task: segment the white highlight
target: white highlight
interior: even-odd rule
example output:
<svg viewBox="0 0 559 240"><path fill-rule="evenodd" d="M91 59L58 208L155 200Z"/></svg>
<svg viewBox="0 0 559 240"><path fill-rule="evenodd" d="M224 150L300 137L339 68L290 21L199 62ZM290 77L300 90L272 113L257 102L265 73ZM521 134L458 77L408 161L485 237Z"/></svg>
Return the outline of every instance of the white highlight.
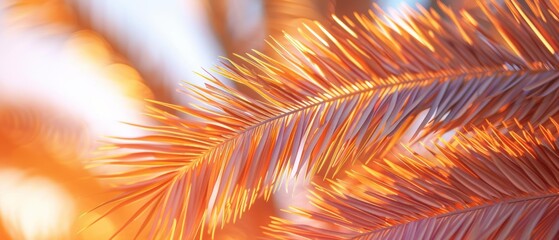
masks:
<svg viewBox="0 0 559 240"><path fill-rule="evenodd" d="M15 169L2 169L0 172L0 217L10 235L15 239L64 239L70 237L70 231L75 210L73 200L67 192L56 184L48 179L43 177L33 177L27 176L23 171Z"/></svg>

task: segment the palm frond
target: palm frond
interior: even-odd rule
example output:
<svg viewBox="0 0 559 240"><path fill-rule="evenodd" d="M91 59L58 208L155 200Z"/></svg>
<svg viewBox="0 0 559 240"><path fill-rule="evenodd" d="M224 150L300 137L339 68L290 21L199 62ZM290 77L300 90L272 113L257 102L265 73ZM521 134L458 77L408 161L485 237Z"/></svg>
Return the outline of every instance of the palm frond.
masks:
<svg viewBox="0 0 559 240"><path fill-rule="evenodd" d="M495 126L484 129L476 129L475 133L456 137L454 142L438 146L438 150L430 149L433 155L427 156L416 154L410 157L400 156L398 160L375 161L370 167L364 165L349 174L349 179L332 182L331 187L317 187L311 199L317 210L293 210L297 214L307 216L318 221L312 226L292 223L277 218L268 229L270 235L278 238L337 239L439 239L506 239L513 238L554 239L559 233L559 139L559 125L554 121L555 126L553 130L540 126L536 128L526 127L521 130L500 132Z"/></svg>
<svg viewBox="0 0 559 240"><path fill-rule="evenodd" d="M254 90L259 96L251 97L226 86L210 76L205 77L212 82L205 87L187 86L193 97L207 104L182 106L158 102L149 114L162 124L158 126L142 126L153 134L133 139L114 139L114 146L127 153L107 159L102 163L131 166L130 170L107 177L124 179L126 183L117 188L123 195L106 204L111 207L110 212L127 202L146 202L145 206L130 221L143 218L147 225L151 223L153 236L180 237L192 236L203 229L207 221L213 230L217 224L237 219L260 196L267 198L280 186L279 176L304 176L318 174L331 177L363 155L376 155L379 148L389 149L420 113L427 112L416 134L440 132L470 124L475 125L488 121L496 124L512 117L535 124L543 122L559 110L557 90L559 37L557 38L559 7L551 1L533 1L528 9L521 8L512 0L506 8L480 2L490 25L480 25L467 11L455 12L448 10L445 17L423 9L406 18L388 17L383 13L355 16L354 20L334 18L338 25L328 29L319 24L303 27L299 38L286 35L289 45L273 43L279 57L275 59L257 52L223 64L217 72ZM165 109L175 110L190 117L186 119L169 113Z"/></svg>

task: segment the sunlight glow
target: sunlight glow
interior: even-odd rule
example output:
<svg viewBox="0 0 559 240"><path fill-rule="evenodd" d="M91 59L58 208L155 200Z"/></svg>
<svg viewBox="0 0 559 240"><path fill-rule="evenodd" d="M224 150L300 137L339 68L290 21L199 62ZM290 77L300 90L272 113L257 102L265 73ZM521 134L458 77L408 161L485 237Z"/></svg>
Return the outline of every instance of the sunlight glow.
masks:
<svg viewBox="0 0 559 240"><path fill-rule="evenodd" d="M4 53L0 58L1 63L10 63L10 68L0 68L0 89L11 89L7 92L0 90L3 100L27 98L39 100L60 107L83 118L97 135L130 135L130 129L119 121L141 122L138 109L142 107L142 102L132 100L134 96L123 96L123 92L130 91L124 83L139 76L136 72L130 72L131 68L113 64L105 65L109 61L103 62L103 52L93 49L83 50L80 46L91 46L100 45L99 40L84 32L78 32L65 41L51 38L44 38L34 33L17 31L9 32L0 41L0 50ZM29 71L30 67L34 71Z"/></svg>
<svg viewBox="0 0 559 240"><path fill-rule="evenodd" d="M92 14L92 22L93 26L108 35L118 35L118 43L128 47L122 50L132 59L137 67L147 69L157 69L164 73L163 78L158 80L165 82L172 89L178 89L178 82L185 81L201 85L205 82L194 72L202 72L202 68L210 69L218 62L218 57L222 55L219 44L211 30L211 26L206 20L204 3L196 0L174 1L141 1L141 5L135 0L122 0L118 1L106 0L91 1L87 0L70 0L77 6ZM187 103L183 95L177 92L173 92L178 102Z"/></svg>
<svg viewBox="0 0 559 240"><path fill-rule="evenodd" d="M0 169L0 217L4 223L9 233L13 239L65 239L69 237L72 222L74 215L74 201L66 191L50 180L46 178L37 176L30 176L21 170L13 169Z"/></svg>

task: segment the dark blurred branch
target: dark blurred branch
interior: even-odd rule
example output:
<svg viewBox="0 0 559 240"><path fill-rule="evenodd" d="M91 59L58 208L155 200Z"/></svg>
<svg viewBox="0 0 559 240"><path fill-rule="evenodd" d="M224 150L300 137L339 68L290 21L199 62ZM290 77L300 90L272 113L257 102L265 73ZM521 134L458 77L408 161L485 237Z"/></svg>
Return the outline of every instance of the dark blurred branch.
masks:
<svg viewBox="0 0 559 240"><path fill-rule="evenodd" d="M335 6L335 14L339 16L353 16L354 11L355 12L360 13L366 13L370 8L371 10L372 2L374 1L368 0L336 0L335 2L334 0Z"/></svg>

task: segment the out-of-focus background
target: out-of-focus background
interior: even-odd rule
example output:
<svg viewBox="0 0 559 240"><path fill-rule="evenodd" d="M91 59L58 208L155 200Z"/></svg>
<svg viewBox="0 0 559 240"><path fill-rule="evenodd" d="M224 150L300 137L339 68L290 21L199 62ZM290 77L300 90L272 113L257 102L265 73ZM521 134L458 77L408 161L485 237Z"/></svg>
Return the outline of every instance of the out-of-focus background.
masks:
<svg viewBox="0 0 559 240"><path fill-rule="evenodd" d="M124 223L126 216L109 216L83 231L77 232L100 216L102 212L83 213L111 197L110 182L101 182L92 177L97 173L86 168L88 160L103 153L97 150L105 136L135 136L141 134L140 130L121 122L150 123L143 114L145 98L181 104L190 101L185 95L176 91L181 81L203 84L203 79L195 74L218 64L220 56L228 57L254 49L274 55L264 42L271 36L280 39L284 31L292 32L304 22L314 20L327 22L331 14L350 15L355 11L364 13L373 5L370 0L0 0L0 239L106 239ZM240 221L217 231L217 239L250 239L259 236L260 226L267 224L270 215L280 214L279 209L297 201L306 202L303 190L303 195L278 194L269 202L259 202ZM396 7L403 1L379 0L381 8ZM419 3L426 7L437 4L429 0L407 2L412 5ZM467 7L467 1L445 2L456 7ZM126 230L119 239L127 239ZM305 183L300 183L299 188L305 188Z"/></svg>

